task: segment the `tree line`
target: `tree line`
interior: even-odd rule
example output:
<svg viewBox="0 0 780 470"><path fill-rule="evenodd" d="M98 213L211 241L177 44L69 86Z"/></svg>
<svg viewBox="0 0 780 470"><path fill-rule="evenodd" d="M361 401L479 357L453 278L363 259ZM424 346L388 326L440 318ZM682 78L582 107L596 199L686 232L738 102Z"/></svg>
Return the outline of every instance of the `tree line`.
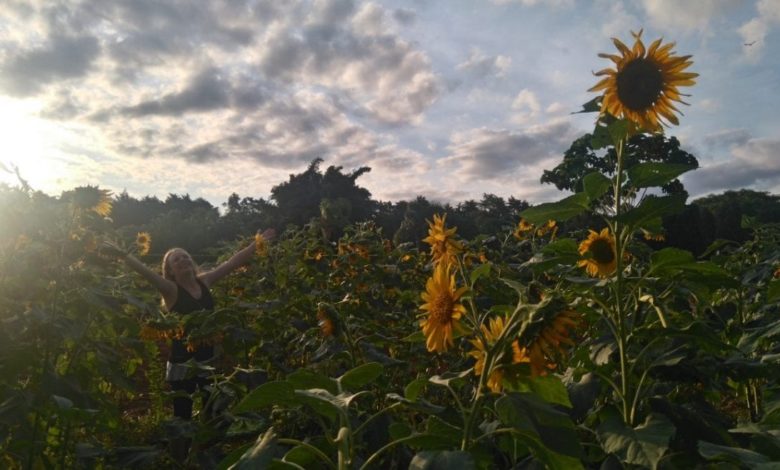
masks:
<svg viewBox="0 0 780 470"><path fill-rule="evenodd" d="M383 235L397 243L420 243L427 233L427 221L436 213L446 213L448 226L457 226L459 236L472 240L481 234L510 233L519 221L521 212L531 206L527 201L510 197L506 199L486 192L481 199L452 203L432 201L422 196L409 200L392 202L374 200L369 191L358 184L359 177L371 171L369 166L346 172L342 166L329 166L322 171L323 159L317 158L303 171L274 186L268 199L231 194L220 210L204 199L170 193L164 200L154 196L135 198L124 192L114 196L111 217L113 227L129 244L138 232L148 232L154 241L151 256L158 256L169 247L178 246L186 249L202 260L210 259L226 244L253 233L258 227L274 227L280 232L292 227L314 230L330 241L335 241L349 224L371 221L381 227ZM682 212L663 218L664 240L652 242L659 246L672 246L688 250L700 256L714 240L722 239L740 243L750 236L750 224L780 223L780 196L758 191L743 189L705 197L688 203ZM572 143L558 166L544 172L540 182L554 185L561 190L578 191L583 177L591 171L614 172L614 155L600 155L591 148L592 135L586 134ZM699 166L695 157L681 149L678 139L661 135L638 135L631 139L628 146L629 164L654 161ZM559 226L559 234L581 234L598 222L584 218L575 218ZM675 180L662 188L665 193L686 193L681 181ZM11 188L7 187L3 190L7 195Z"/></svg>

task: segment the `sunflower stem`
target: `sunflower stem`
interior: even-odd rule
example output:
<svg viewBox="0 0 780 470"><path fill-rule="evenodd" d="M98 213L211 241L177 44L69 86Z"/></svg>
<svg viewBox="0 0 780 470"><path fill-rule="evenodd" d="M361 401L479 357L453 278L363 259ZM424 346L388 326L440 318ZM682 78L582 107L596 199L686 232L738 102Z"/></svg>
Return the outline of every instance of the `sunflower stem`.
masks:
<svg viewBox="0 0 780 470"><path fill-rule="evenodd" d="M623 154L626 135L617 140L615 147L617 161L616 168L614 192L615 206L615 217L613 225L613 234L615 238L616 270L615 295L615 310L618 335L617 339L619 352L621 383L622 407L624 422L629 425L633 425L633 419L629 403L629 378L627 372L626 328L623 301L623 255L624 247L623 228L620 223L620 218L622 211L622 176L624 160Z"/></svg>

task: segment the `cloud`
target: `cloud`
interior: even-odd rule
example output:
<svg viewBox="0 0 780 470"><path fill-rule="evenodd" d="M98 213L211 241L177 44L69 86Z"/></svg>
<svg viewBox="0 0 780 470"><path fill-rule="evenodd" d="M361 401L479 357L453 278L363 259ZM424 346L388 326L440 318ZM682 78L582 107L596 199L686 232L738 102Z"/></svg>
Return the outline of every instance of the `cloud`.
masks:
<svg viewBox="0 0 780 470"><path fill-rule="evenodd" d="M751 133L745 129L727 129L715 133L704 136L703 140L704 146L711 150L716 150L726 148L731 148L737 146L742 146L746 144L751 140Z"/></svg>
<svg viewBox="0 0 780 470"><path fill-rule="evenodd" d="M541 107L535 94L531 91L527 89L522 89L512 102L511 108L514 112L512 118L512 122L521 125L529 123L532 120L539 114Z"/></svg>
<svg viewBox="0 0 780 470"><path fill-rule="evenodd" d="M756 4L758 15L740 26L737 31L744 42L743 53L746 59L751 62L756 62L761 56L765 47L766 42L766 38L770 31L780 23L780 3L775 0L759 0Z"/></svg>
<svg viewBox="0 0 780 470"><path fill-rule="evenodd" d="M85 35L83 36L53 36L49 38L46 44L41 47L23 50L17 54L13 55L0 66L0 89L13 96L27 96L36 94L46 85L55 81L78 78L86 74L93 62L98 56L100 52L100 46L98 40L94 37Z"/></svg>
<svg viewBox="0 0 780 470"><path fill-rule="evenodd" d="M499 78L503 78L511 65L511 57L501 55L495 56L487 56L478 48L472 48L468 59L457 66L458 70L466 71L478 78L494 77Z"/></svg>
<svg viewBox="0 0 780 470"><path fill-rule="evenodd" d="M559 8L567 8L572 6L575 4L574 0L491 0L493 4L502 5L516 3L518 3L526 7L535 6L539 4L550 7Z"/></svg>
<svg viewBox="0 0 780 470"><path fill-rule="evenodd" d="M744 141L744 135L734 132L739 138L726 139L732 147L729 159L712 164L706 164L700 169L686 176L684 182L691 194L700 195L712 192L751 187L755 189L766 190L777 192L780 188L780 167L777 163L777 148L780 148L780 139L774 138L752 138Z"/></svg>
<svg viewBox="0 0 780 470"><path fill-rule="evenodd" d="M512 131L504 129L495 129L479 128L453 134L448 149L449 155L438 162L440 166L447 168L453 173L469 180L474 178L494 180L505 179L522 172L531 166L552 156L561 155L576 133L567 121L559 120L522 131Z"/></svg>
<svg viewBox="0 0 780 470"><path fill-rule="evenodd" d="M665 31L677 33L684 32L694 32L710 34L709 29L710 23L713 18L724 14L730 9L739 6L741 0L698 0L694 2L682 2L675 0L642 0L641 4L645 12L654 26Z"/></svg>
<svg viewBox="0 0 780 470"><path fill-rule="evenodd" d="M179 116L188 112L205 112L223 108L230 104L229 86L220 76L216 69L210 68L195 75L185 88L180 91L166 94L159 99L145 101L138 104L120 109L120 114L131 117L141 117L149 115L164 115Z"/></svg>
<svg viewBox="0 0 780 470"><path fill-rule="evenodd" d="M399 24L407 26L413 24L417 18L416 13L412 10L407 9L403 8L399 8L393 11L393 17Z"/></svg>

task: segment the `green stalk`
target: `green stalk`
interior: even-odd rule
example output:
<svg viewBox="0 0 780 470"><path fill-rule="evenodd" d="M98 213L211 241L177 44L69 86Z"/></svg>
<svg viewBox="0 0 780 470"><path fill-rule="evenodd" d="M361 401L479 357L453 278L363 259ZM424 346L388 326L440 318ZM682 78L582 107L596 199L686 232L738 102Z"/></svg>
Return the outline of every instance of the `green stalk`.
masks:
<svg viewBox="0 0 780 470"><path fill-rule="evenodd" d="M629 408L629 378L627 372L627 364L626 339L627 335L625 321L625 314L623 306L623 253L624 249L623 230L619 220L622 210L622 187L623 153L626 137L621 137L615 147L617 159L614 191L615 205L615 219L613 225L613 234L615 238L616 270L615 295L616 319L618 334L617 340L619 352L621 380L622 407L624 420L628 425L633 425Z"/></svg>

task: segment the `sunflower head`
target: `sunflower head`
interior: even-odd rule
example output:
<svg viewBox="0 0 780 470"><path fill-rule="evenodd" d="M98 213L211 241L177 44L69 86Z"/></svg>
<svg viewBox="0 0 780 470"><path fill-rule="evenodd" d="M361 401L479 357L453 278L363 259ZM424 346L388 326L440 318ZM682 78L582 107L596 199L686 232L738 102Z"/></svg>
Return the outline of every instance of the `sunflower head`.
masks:
<svg viewBox="0 0 780 470"><path fill-rule="evenodd" d="M530 223L523 218L521 218L513 233L513 235L516 239L521 240L525 239L529 233L532 234L534 230L534 225Z"/></svg>
<svg viewBox="0 0 780 470"><path fill-rule="evenodd" d="M589 237L579 245L579 254L587 258L578 261L578 266L585 268L588 274L594 277L608 277L615 271L617 264L617 258L615 238L610 232L608 228L603 228L600 233L589 229Z"/></svg>
<svg viewBox="0 0 780 470"><path fill-rule="evenodd" d="M428 236L422 240L431 246L430 253L435 264L443 262L450 264L455 264L457 255L463 251L463 247L461 243L454 238L457 229L455 227L447 229L445 225L446 213L442 216L435 214L433 217L433 222L427 221L429 227Z"/></svg>
<svg viewBox="0 0 780 470"><path fill-rule="evenodd" d="M108 216L112 210L111 194L110 190L100 189L96 186L94 186L89 186L78 187L69 192L70 200L73 207L84 212L92 211L103 217Z"/></svg>
<svg viewBox="0 0 780 470"><path fill-rule="evenodd" d="M537 319L527 328L527 332L521 343L517 341L513 344L513 363L528 363L530 367L532 376L542 376L547 375L549 371L556 369L558 364L564 359L567 349L575 344L571 337L574 330L580 327L581 323L579 314L574 311L562 306L560 302L548 302L545 307L541 308Z"/></svg>
<svg viewBox="0 0 780 470"><path fill-rule="evenodd" d="M482 339L478 338L469 341L475 348L467 354L475 359L474 372L478 377L482 374L485 364L488 349L493 346L502 334L508 325L508 319L503 317L490 318L487 326L483 324L481 327L485 343ZM487 385L490 390L495 393L499 393L503 387L503 381L505 374L507 365L511 363L517 363L514 351L517 347L516 340L498 357L498 362L494 364L487 381Z"/></svg>
<svg viewBox="0 0 780 470"><path fill-rule="evenodd" d="M693 85L698 74L684 71L692 64L691 56L676 56L673 50L675 43L662 44L662 39L657 39L646 48L641 39L642 31L633 34L634 42L632 49L614 37L613 41L620 54L599 54L600 57L612 60L615 65L615 69L609 68L598 71L595 75L604 77L588 91L604 91L601 103L601 114L607 113L615 117L628 119L644 130L655 132L661 130L661 124L679 124L677 117L678 109L674 106L674 102L686 104L681 98L684 94L679 91L679 87Z"/></svg>
<svg viewBox="0 0 780 470"><path fill-rule="evenodd" d="M151 246L151 238L148 232L138 232L136 239L136 244L138 251L139 255L145 256L149 253Z"/></svg>
<svg viewBox="0 0 780 470"><path fill-rule="evenodd" d="M465 312L465 307L458 301L465 291L466 287L457 288L454 275L450 266L445 262L441 262L435 267L433 275L426 281L426 290L421 296L425 302L420 308L427 313L426 317L419 322L426 339L426 346L429 352L443 352L453 345L453 331L460 327L459 320Z"/></svg>
<svg viewBox="0 0 780 470"><path fill-rule="evenodd" d="M255 236L255 252L258 257L264 257L267 253L267 242L263 235L258 232Z"/></svg>
<svg viewBox="0 0 780 470"><path fill-rule="evenodd" d="M341 331L341 325L338 313L332 306L321 301L318 305L316 314L319 326L323 337L337 337Z"/></svg>

